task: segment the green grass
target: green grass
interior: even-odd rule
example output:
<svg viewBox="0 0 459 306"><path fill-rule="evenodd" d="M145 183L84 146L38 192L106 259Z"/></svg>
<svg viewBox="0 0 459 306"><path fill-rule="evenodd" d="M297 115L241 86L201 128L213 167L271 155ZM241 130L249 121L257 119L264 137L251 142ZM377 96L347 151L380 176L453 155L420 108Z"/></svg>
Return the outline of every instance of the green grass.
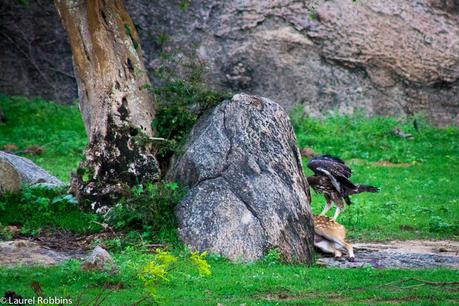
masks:
<svg viewBox="0 0 459 306"><path fill-rule="evenodd" d="M309 147L320 153L327 153L339 156L348 162L354 171L353 178L354 182L371 184L382 188L378 194L362 194L353 197L353 204L342 213L339 220L347 227L351 238L361 240L413 239L459 239L459 176L455 175L459 170L459 130L453 127L441 129L434 128L421 119L417 117L418 131L413 126L412 121L405 121L382 117L366 118L361 115L328 117L322 120L305 117L297 111L291 115L300 148ZM0 124L0 147L6 144L14 144L22 149L33 144L43 146L45 152L39 156L27 156L61 179L67 180L70 172L76 168L86 143L86 137L78 109L75 105L70 106L58 105L40 99L28 100L24 98L0 95L0 107L6 114L9 119L6 124ZM317 214L322 210L324 202L323 196L313 194L312 210ZM397 127L414 136L412 141L394 135L393 130ZM405 167L390 167L374 164L378 161L389 161L395 163L406 163ZM312 172L305 167L305 171L309 176Z"/></svg>
<svg viewBox="0 0 459 306"><path fill-rule="evenodd" d="M366 118L361 115L330 117L323 120L304 117L296 112L292 115L292 119L300 148L308 147L319 153L326 153L336 155L347 161L353 170L352 180L357 183L369 184L380 187L381 191L376 194L363 194L352 197L353 204L340 214L339 221L346 226L350 237L362 240L412 239L459 239L459 175L459 130L453 127L441 129L435 128L418 118L418 131L414 128L411 121L404 121L384 117ZM319 214L325 203L324 197L313 193L312 209L315 214ZM397 127L413 135L414 139L408 140L395 135L392 131ZM377 160L405 164L388 166L376 164ZM313 174L305 165L305 171L308 176Z"/></svg>
<svg viewBox="0 0 459 306"><path fill-rule="evenodd" d="M10 97L0 94L0 107L6 115L7 122L0 125L0 150L6 145L14 145L21 151L32 145L37 145L43 148L42 155L19 154L25 157L29 158L52 174L68 183L70 171L74 171L82 157L82 153L86 142L86 135L77 105L60 105L40 99L34 99L30 100L22 97ZM50 229L69 230L76 233L88 233L96 231L99 227L90 221L96 220L96 216L92 214L81 212L71 198L66 197L64 190L55 191L55 190L33 189L26 189L20 194L7 195L0 197L0 224L7 225L19 225L23 234L36 234L43 229Z"/></svg>
<svg viewBox="0 0 459 306"><path fill-rule="evenodd" d="M459 154L459 131L455 128L435 129L419 119L419 132L410 123L389 118L331 117L321 120L302 117L296 113L292 118L300 147L311 147L317 152L338 155L352 165L354 182L371 184L382 188L379 194L364 194L353 197L353 204L342 213L339 220L347 226L349 236L356 240L417 239L458 239L459 193ZM212 255L209 260L212 272L211 277L200 277L188 262L180 260L169 281L160 283L157 289L157 303L168 305L204 305L221 303L225 305L277 305L281 304L304 305L364 305L386 303L396 303L404 305L452 305L459 300L458 286L433 286L414 281L401 281L414 278L436 282L450 282L459 280L459 271L444 269L410 270L361 268L357 269L340 269L280 264L270 259L250 264L232 263ZM45 150L42 156L27 156L52 173L65 180L80 160L86 140L82 123L76 106L61 106L38 99L32 100L22 98L0 96L0 107L10 119L0 127L0 148L5 144L16 144L21 150L30 145L42 145ZM146 296L144 285L138 276L142 267L151 256L138 251L128 250L114 254L121 273L113 275L81 271L79 263L73 260L54 267L28 267L0 268L0 295L6 290L13 290L26 297L35 296L30 285L34 280L39 282L46 296L72 297L74 302L81 293L83 306L95 299L105 284L111 284L112 290L103 305L129 305ZM91 223L93 215L86 215L75 207L72 199L60 194L45 194L41 191L26 191L0 202L0 224L25 224L21 219L28 220L26 228L48 227L86 233L94 230L83 226ZM414 135L414 140L401 139L391 133L396 126ZM316 214L322 209L324 200L321 195L313 195L312 209ZM403 167L387 167L374 163L381 160L408 163ZM182 257L186 254L176 242L174 253ZM144 304L149 305L154 302L148 298Z"/></svg>
<svg viewBox="0 0 459 306"><path fill-rule="evenodd" d="M398 303L405 305L450 305L459 299L458 286L429 286L416 281L399 282L410 278L414 278L436 282L451 282L459 279L459 271L443 269L431 270L380 270L368 268L354 269L336 269L262 262L254 264L234 264L222 259L214 257L208 260L211 266L212 276L200 277L195 268L186 261L180 259L174 270L168 274L169 281L162 281L157 287L156 301L164 305L215 305L219 303L226 305L262 305L297 304L318 305L326 304L337 305L365 305L383 303ZM75 303L77 297L82 294L82 305L88 305L89 300L94 300L106 283L113 288L103 305L129 305L148 295L144 289L144 285L138 276L142 266L152 255L142 255L136 252L126 252L115 257L120 267L120 273L113 275L104 273L82 272L78 262L71 261L59 266L47 268L41 267L30 268L0 269L0 291L13 290L26 297L34 297L30 284L34 281L39 282L45 296L71 297ZM152 300L146 299L145 305L153 304Z"/></svg>
<svg viewBox="0 0 459 306"><path fill-rule="evenodd" d="M17 146L19 150L23 150L32 145L38 145L42 147L44 151L42 155L24 155L29 158L62 180L69 181L69 172L75 170L82 156L83 150L87 142L83 124L77 105L66 106L48 102L42 99L34 99L30 100L22 97L10 97L0 94L0 107L6 115L8 121L2 125L0 122L0 151L6 144L13 144Z"/></svg>
<svg viewBox="0 0 459 306"><path fill-rule="evenodd" d="M65 190L59 188L55 189L40 187L34 187L32 188L25 188L19 193L7 194L0 196L0 224L19 226L23 235L37 235L42 229L70 231L74 233L85 234L96 232L101 230L101 226L94 223L99 218L96 214L81 211L75 198L71 195L65 194Z"/></svg>

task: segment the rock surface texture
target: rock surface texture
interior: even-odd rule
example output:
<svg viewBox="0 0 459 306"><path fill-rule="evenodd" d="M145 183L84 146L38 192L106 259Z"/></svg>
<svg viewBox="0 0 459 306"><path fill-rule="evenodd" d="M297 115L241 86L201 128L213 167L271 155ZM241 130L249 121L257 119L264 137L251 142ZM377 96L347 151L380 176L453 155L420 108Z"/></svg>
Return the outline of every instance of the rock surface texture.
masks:
<svg viewBox="0 0 459 306"><path fill-rule="evenodd" d="M61 181L55 177L51 175L28 159L12 154L0 151L0 193L3 191L15 191L19 190L22 184L26 185L43 184L54 186L60 186L64 184Z"/></svg>
<svg viewBox="0 0 459 306"><path fill-rule="evenodd" d="M303 173L300 155L295 142L295 137L287 115L279 105L268 99L238 93L229 101L225 101L200 120L193 129L187 143L184 154L172 166L169 177L191 188L188 194L176 208L180 238L193 249L206 250L218 253L232 260L243 260L248 261L260 258L272 248L277 248L285 260L292 262L311 262L313 233L311 215L309 206L310 200L309 188Z"/></svg>
<svg viewBox="0 0 459 306"><path fill-rule="evenodd" d="M84 271L104 271L114 273L118 271L118 269L113 260L112 256L103 248L99 246L96 246L89 256L82 262L81 269Z"/></svg>
<svg viewBox="0 0 459 306"><path fill-rule="evenodd" d="M52 250L42 246L35 242L27 240L16 240L14 241L8 241L0 242L0 267L6 266L25 265L54 265L63 261L72 258L66 254Z"/></svg>
<svg viewBox="0 0 459 306"><path fill-rule="evenodd" d="M159 54L167 54L181 75L186 75L191 62L200 62L205 66L205 80L215 88L254 93L272 98L288 110L296 103L302 103L307 113L319 116L328 112L351 113L362 108L367 114L409 114L423 112L439 125L459 122L459 5L457 1L435 0L369 0L363 1L341 0L315 0L303 1L293 0L229 1L201 0L186 2L163 0L126 0L126 5L139 30L147 68L151 69L153 83L159 83L154 72L164 65ZM55 11L47 1L34 1L22 8L15 0L7 0L0 5L3 15L1 20L0 61L2 67L0 89L10 94L42 95L49 98L68 101L76 97L76 85L73 75L70 50Z"/></svg>

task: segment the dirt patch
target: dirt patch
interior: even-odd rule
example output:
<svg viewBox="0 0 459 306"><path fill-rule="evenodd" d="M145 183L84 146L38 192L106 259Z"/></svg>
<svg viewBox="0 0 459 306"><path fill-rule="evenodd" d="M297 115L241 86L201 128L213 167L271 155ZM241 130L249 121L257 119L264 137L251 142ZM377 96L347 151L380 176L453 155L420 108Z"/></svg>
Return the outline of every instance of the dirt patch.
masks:
<svg viewBox="0 0 459 306"><path fill-rule="evenodd" d="M39 236L31 238L33 240L43 246L56 251L67 253L71 253L84 251L85 252L91 250L96 245L93 245L94 241L100 241L115 238L114 233L107 231L98 233L90 235L80 235L67 231L51 231L45 230L40 232Z"/></svg>
<svg viewBox="0 0 459 306"><path fill-rule="evenodd" d="M414 165L413 163L393 163L389 161L387 161L381 160L383 161L371 162L372 165L374 165L386 167L391 167L406 168L410 167Z"/></svg>
<svg viewBox="0 0 459 306"><path fill-rule="evenodd" d="M395 241L376 243L354 243L355 260L352 262L344 258L337 259L320 255L317 261L318 265L323 265L331 267L350 268L362 267L419 269L428 268L459 268L459 241L453 241L445 240L439 241L417 240L411 240L407 241Z"/></svg>
<svg viewBox="0 0 459 306"><path fill-rule="evenodd" d="M73 258L77 259L81 259L94 247L93 243L98 240L111 239L115 236L110 232L102 232L91 235L79 235L66 231L51 231L45 230L41 231L39 235L31 238L20 235L18 230L11 230L15 240L0 242L0 266L31 265L54 265L66 260Z"/></svg>
<svg viewBox="0 0 459 306"><path fill-rule="evenodd" d="M413 162L396 163L385 160L382 160L374 162L366 161L368 160L354 158L349 161L350 164L365 165L369 165L385 167L392 168L408 168L413 166L417 163Z"/></svg>
<svg viewBox="0 0 459 306"><path fill-rule="evenodd" d="M325 299L330 303L342 303L346 301L346 298L340 295L341 294L331 293L305 292L292 292L286 289L287 290L283 290L276 292L269 292L265 294L259 294L254 297L261 300L282 302L302 300Z"/></svg>

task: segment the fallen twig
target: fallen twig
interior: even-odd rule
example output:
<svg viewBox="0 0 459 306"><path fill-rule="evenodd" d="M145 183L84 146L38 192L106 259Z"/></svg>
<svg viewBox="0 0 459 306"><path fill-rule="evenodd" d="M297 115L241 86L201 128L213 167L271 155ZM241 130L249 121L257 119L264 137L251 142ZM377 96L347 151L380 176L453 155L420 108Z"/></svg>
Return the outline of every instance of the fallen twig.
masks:
<svg viewBox="0 0 459 306"><path fill-rule="evenodd" d="M105 223L98 222L94 220L92 222L99 225L105 230L107 230L107 229L111 231L113 235L119 239L120 238L115 231L111 226Z"/></svg>

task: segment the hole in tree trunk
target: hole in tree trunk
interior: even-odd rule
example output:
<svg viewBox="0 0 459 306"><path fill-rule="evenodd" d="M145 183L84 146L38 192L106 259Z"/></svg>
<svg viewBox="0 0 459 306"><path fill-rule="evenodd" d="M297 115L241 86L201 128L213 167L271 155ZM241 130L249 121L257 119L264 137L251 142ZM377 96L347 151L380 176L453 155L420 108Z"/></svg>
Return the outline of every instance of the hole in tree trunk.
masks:
<svg viewBox="0 0 459 306"><path fill-rule="evenodd" d="M127 65L130 73L132 74L134 71L133 65L131 60L129 59L131 58L127 58Z"/></svg>
<svg viewBox="0 0 459 306"><path fill-rule="evenodd" d="M120 113L120 118L122 121L126 120L129 115L129 112L127 106L127 101L126 97L123 97L122 100L122 102L119 108L118 109L119 115Z"/></svg>
<svg viewBox="0 0 459 306"><path fill-rule="evenodd" d="M101 11L101 15L106 25L108 25L107 18L103 10Z"/></svg>
<svg viewBox="0 0 459 306"><path fill-rule="evenodd" d="M135 136L139 135L138 134L138 130L136 128L132 127L130 127L129 130L129 134L134 137Z"/></svg>

